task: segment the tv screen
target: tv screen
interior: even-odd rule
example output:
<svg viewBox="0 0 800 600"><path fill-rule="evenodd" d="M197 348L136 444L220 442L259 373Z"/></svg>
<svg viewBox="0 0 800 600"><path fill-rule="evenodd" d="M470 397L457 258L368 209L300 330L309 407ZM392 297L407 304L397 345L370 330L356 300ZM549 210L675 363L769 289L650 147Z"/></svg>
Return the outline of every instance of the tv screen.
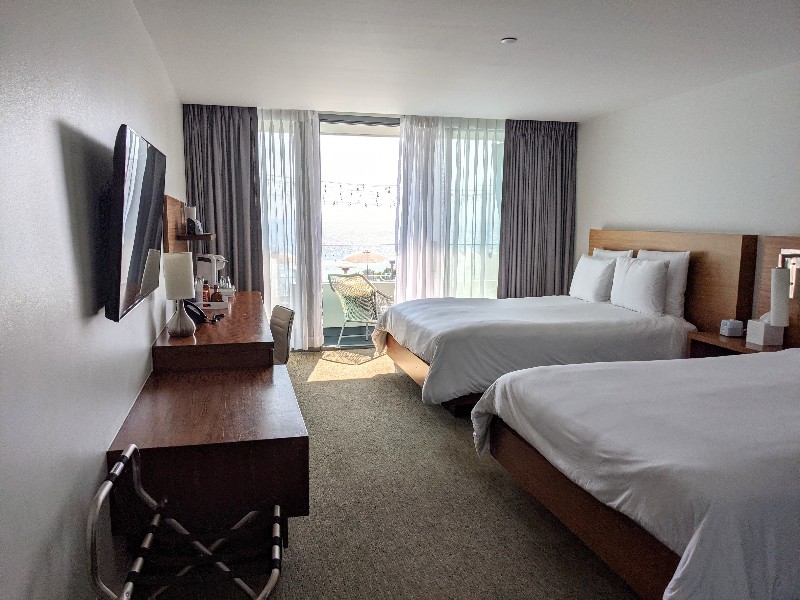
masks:
<svg viewBox="0 0 800 600"><path fill-rule="evenodd" d="M106 317L117 322L159 286L159 280L163 225L162 216L164 197L166 156L124 123L119 129L114 149L112 189L108 228L109 284L106 306Z"/></svg>

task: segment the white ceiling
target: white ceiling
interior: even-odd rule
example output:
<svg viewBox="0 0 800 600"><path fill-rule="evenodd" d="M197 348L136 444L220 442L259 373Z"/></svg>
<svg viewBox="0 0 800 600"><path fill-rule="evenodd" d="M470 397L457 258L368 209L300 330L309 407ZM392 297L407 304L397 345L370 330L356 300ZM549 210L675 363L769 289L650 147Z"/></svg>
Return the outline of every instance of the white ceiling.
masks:
<svg viewBox="0 0 800 600"><path fill-rule="evenodd" d="M133 0L182 102L365 113L580 120L707 85L722 80L800 60L800 0L394 0ZM501 45L498 40L506 35L520 38L515 45Z"/></svg>

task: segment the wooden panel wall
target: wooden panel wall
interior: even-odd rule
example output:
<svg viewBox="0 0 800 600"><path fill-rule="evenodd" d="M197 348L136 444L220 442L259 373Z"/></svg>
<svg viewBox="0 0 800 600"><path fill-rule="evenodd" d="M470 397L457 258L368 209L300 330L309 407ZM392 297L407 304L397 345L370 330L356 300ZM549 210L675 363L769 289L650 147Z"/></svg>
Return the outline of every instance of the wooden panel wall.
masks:
<svg viewBox="0 0 800 600"><path fill-rule="evenodd" d="M597 247L613 250L629 250L690 251L690 264L685 307L685 318L702 331L718 331L721 319L734 318L745 321L751 318L757 249L757 236L737 234L596 230L590 231L589 249Z"/></svg>
<svg viewBox="0 0 800 600"><path fill-rule="evenodd" d="M177 239L177 235L185 234L185 223L183 211L184 203L177 199L165 194L164 203L164 213L163 217L164 227L164 232L163 245L165 253L174 252L189 252L189 245L187 241Z"/></svg>
<svg viewBox="0 0 800 600"><path fill-rule="evenodd" d="M800 236L795 237L787 236L761 236L762 246L760 260L761 273L758 290L758 302L755 316L759 317L770 310L771 274L771 268L779 266L779 255L782 249L791 249L800 250ZM790 303L789 313L790 317L790 323L784 334L784 347L800 347L800 299L792 299Z"/></svg>

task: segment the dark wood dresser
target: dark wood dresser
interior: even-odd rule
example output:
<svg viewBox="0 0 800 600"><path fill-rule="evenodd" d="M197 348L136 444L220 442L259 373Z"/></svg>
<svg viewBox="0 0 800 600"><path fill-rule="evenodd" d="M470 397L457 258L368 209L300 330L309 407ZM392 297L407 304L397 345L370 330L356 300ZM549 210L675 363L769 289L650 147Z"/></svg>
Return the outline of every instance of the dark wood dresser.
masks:
<svg viewBox="0 0 800 600"><path fill-rule="evenodd" d="M308 434L285 365L272 366L272 340L260 293L238 293L234 304L219 324L200 324L194 338L169 339L164 331L153 346L154 369L106 454L109 468L128 444L135 443L141 450L143 487L157 500L166 497L173 515L193 532L232 525L248 511L270 509L273 504L281 504L286 530L287 518L309 514L309 447ZM143 513L127 479L122 479L115 488L112 506L113 531L134 537L141 532Z"/></svg>

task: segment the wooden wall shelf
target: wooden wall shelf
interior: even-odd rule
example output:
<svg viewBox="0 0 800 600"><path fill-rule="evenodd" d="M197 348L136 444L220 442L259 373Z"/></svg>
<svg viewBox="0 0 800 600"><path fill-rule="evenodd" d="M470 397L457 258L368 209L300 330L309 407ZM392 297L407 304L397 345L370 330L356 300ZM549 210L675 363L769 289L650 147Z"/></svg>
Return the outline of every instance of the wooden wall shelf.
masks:
<svg viewBox="0 0 800 600"><path fill-rule="evenodd" d="M215 240L216 237L214 233L204 233L202 234L191 235L183 234L177 234L176 237L177 240L186 241L208 241Z"/></svg>
<svg viewBox="0 0 800 600"><path fill-rule="evenodd" d="M163 247L165 253L176 252L189 252L189 241L211 241L216 239L215 233L206 233L198 235L186 235L186 225L184 217L184 202L165 194L164 201L163 215L164 233Z"/></svg>

